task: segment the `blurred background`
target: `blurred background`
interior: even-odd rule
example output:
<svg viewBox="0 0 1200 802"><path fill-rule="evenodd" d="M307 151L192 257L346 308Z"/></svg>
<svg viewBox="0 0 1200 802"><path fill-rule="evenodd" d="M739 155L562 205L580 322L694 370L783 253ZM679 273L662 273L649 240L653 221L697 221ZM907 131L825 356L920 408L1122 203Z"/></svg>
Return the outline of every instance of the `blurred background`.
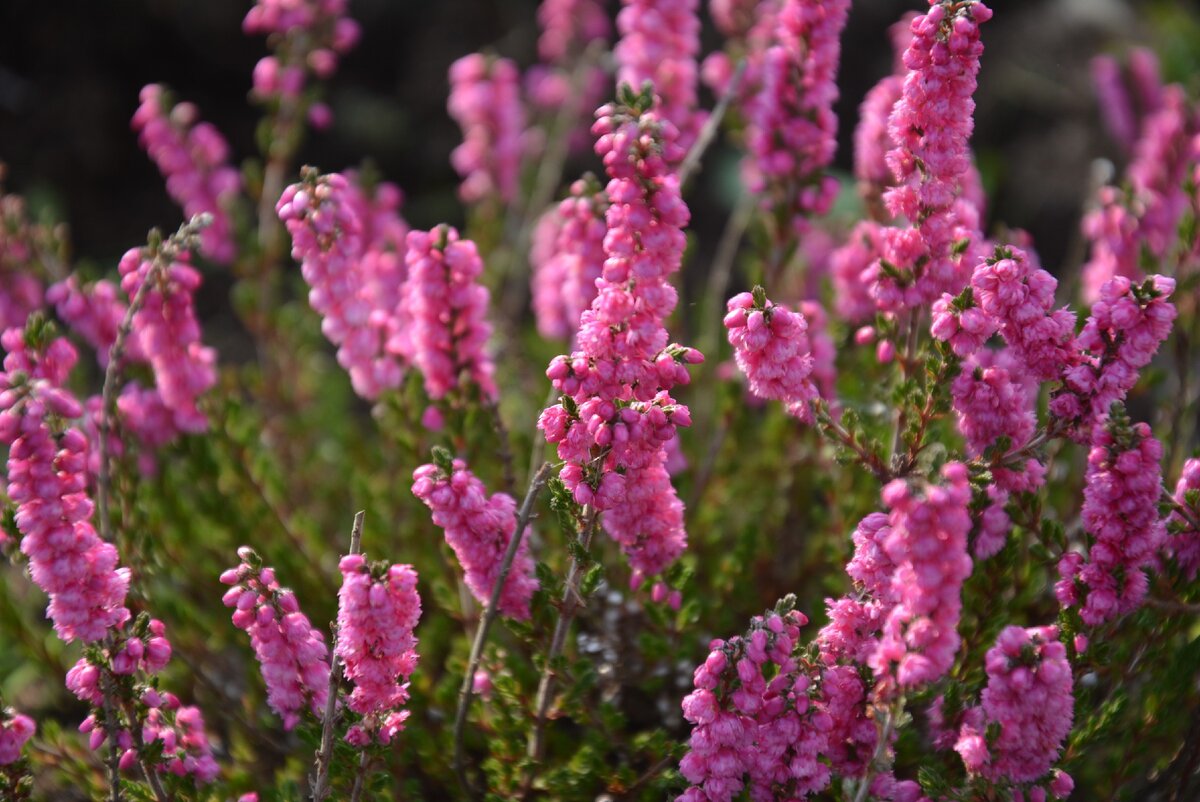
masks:
<svg viewBox="0 0 1200 802"><path fill-rule="evenodd" d="M160 174L140 150L128 124L142 85L165 82L227 135L237 159L255 155L254 132L261 110L247 102L251 70L266 49L261 39L240 34L247 2L170 0L48 1L8 0L0 6L0 159L9 165L8 186L71 224L77 259L101 261L106 270L152 226L172 227L181 215L167 196ZM1150 44L1161 54L1165 80L1196 84L1200 66L1200 12L1194 3L1109 0L997 0L995 19L987 26L974 146L990 194L989 222L1030 230L1046 266L1057 273L1079 261L1078 219L1093 179L1093 160L1118 154L1099 121L1088 71L1089 58L1101 52L1120 54L1136 43ZM456 58L483 48L516 59L523 67L535 60L537 0L352 0L349 13L363 24L364 36L333 77L328 100L336 115L333 127L307 139L301 158L326 170L339 170L370 158L385 177L401 185L407 196L404 214L416 228L462 220L448 155L461 136L445 110L448 65ZM871 0L854 4L845 38L841 73L839 170L850 170L850 137L862 96L892 65L886 28L903 14L924 4L910 0ZM736 167L736 153L718 148L707 161L702 181L711 184L690 193L697 201L695 229L702 240L716 237L731 201L721 189ZM705 53L720 46L720 38L705 19Z"/></svg>

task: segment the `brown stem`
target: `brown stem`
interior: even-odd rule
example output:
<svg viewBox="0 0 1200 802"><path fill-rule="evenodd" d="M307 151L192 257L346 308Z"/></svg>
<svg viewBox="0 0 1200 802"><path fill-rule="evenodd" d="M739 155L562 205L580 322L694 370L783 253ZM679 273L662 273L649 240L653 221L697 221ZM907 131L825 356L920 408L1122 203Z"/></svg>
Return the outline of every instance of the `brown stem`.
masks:
<svg viewBox="0 0 1200 802"><path fill-rule="evenodd" d="M369 767L370 759L367 751L365 748L360 755L360 762L355 777L350 798L350 802L359 802L361 797Z"/></svg>
<svg viewBox="0 0 1200 802"><path fill-rule="evenodd" d="M681 190L698 167L703 155L714 139L724 116L738 92L747 67L747 61L743 58L738 63L722 96L712 111L679 168L679 182Z"/></svg>
<svg viewBox="0 0 1200 802"><path fill-rule="evenodd" d="M338 692L341 679L342 665L336 651L337 625L335 621L331 625L332 656L327 700L322 727L322 739L315 757L314 778L312 785L312 802L322 802L330 791L329 781L333 744L333 733L337 710ZM365 511L358 511L355 515L352 527L349 554L361 554L361 541Z"/></svg>
<svg viewBox="0 0 1200 802"><path fill-rule="evenodd" d="M473 695L473 679L481 660L490 629L499 611L499 601L524 534L532 517L535 500L549 478L551 465L544 462L531 481L517 517L516 528L501 562L496 581L476 632L460 692L453 733L454 749L454 768L461 789L474 799L479 799L479 791L471 785L467 774L463 750L463 742L466 721Z"/></svg>

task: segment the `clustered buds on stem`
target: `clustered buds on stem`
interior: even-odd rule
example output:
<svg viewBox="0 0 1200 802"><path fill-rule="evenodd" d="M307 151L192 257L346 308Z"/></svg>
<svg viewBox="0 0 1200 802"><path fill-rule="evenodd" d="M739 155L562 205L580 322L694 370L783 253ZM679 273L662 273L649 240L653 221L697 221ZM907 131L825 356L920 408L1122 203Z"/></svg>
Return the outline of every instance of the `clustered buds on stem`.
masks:
<svg viewBox="0 0 1200 802"><path fill-rule="evenodd" d="M809 423L813 421L812 402L820 396L813 380L814 360L805 316L773 303L766 298L765 292L760 286L751 293L741 293L729 300L724 321L738 366L747 378L751 392L759 398L783 401L789 413Z"/></svg>
<svg viewBox="0 0 1200 802"><path fill-rule="evenodd" d="M361 554L352 554L342 558L339 566L344 579L339 594L338 626L335 652L343 663L345 676L355 686L347 701L348 708L362 718L347 731L346 740L362 748L374 740L386 744L403 728L409 712L401 708L409 698L408 680L418 664L417 640L413 633L421 613L421 603L417 588L417 573L410 565L369 564Z"/></svg>
<svg viewBox="0 0 1200 802"><path fill-rule="evenodd" d="M433 522L444 530L446 540L454 551L464 571L466 584L477 601L487 606L498 579L504 556L516 529L516 501L504 492L487 495L486 488L461 459L451 459L446 451L435 451L435 462L414 470L412 492L432 510ZM534 562L525 539L520 544L499 600L499 609L505 616L526 621L530 616L530 600L538 585L534 572Z"/></svg>
<svg viewBox="0 0 1200 802"><path fill-rule="evenodd" d="M12 764L19 760L24 745L30 738L36 729L34 721L27 716L19 713L11 708L0 709L0 766Z"/></svg>
<svg viewBox="0 0 1200 802"><path fill-rule="evenodd" d="M234 608L233 624L248 633L267 688L268 703L283 719L285 729L291 730L298 722L305 707L320 716L324 711L328 696L329 673L328 652L324 637L301 611L294 593L279 586L273 569L263 565L258 555L247 546L237 551L242 561L240 565L223 573L220 578L222 583L232 586L222 599L225 606Z"/></svg>
<svg viewBox="0 0 1200 802"><path fill-rule="evenodd" d="M520 94L520 75L517 66L509 59L488 57L478 52L460 58L451 65L449 73L450 89L448 111L462 129L464 140L451 154L451 163L462 178L459 194L464 202L475 204L491 198L507 205L515 201L519 187L521 160L524 153L525 115Z"/></svg>

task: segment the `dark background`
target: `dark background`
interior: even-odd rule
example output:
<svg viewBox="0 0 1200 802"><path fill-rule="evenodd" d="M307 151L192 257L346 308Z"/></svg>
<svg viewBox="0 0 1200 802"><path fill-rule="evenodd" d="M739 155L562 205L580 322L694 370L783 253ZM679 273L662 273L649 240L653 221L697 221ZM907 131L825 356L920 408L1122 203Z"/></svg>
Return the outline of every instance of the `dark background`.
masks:
<svg viewBox="0 0 1200 802"><path fill-rule="evenodd" d="M251 68L266 50L262 38L242 35L240 23L249 2L178 0L4 0L0 5L0 159L9 166L8 187L70 222L77 256L104 268L155 225L173 226L181 216L167 196L159 173L139 149L128 123L144 83L165 82L225 133L238 160L256 155L253 135L260 110L247 102ZM1161 46L1163 29L1180 54L1167 58L1168 73L1186 74L1195 61L1186 45L1195 9L1180 3L1126 3L1115 0L995 0L995 18L984 27L985 56L980 82L975 148L991 195L990 221L1031 230L1047 267L1058 272L1078 259L1078 217L1089 190L1092 159L1120 155L1100 130L1086 66L1091 55L1104 51L1120 53L1132 42L1153 41ZM364 36L332 81L328 96L337 118L332 130L309 137L301 158L328 171L354 165L367 156L409 196L404 214L418 227L462 220L448 155L460 138L445 110L447 67L454 58L485 47L528 65L535 57L535 0L438 0L434 2L351 0L351 14L363 25ZM925 6L919 1L860 0L854 4L845 38L841 76L839 168L850 169L849 139L862 96L891 66L886 28L905 11ZM716 238L728 203L712 181L732 153L710 153L705 185L691 193L699 236ZM705 18L705 53L721 43Z"/></svg>

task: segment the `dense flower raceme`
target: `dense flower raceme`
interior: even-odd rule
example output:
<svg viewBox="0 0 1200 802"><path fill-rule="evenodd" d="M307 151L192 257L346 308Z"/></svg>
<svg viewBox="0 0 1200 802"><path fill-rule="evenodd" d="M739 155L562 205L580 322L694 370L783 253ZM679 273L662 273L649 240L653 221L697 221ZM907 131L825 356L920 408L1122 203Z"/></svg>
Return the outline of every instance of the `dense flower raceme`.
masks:
<svg viewBox="0 0 1200 802"><path fill-rule="evenodd" d="M215 350L203 345L194 307L194 295L201 282L200 273L189 264L187 251L175 251L173 260L166 254L151 254L146 249L134 248L125 253L119 264L122 288L131 300L136 298L144 283L151 282L144 292L140 307L134 313L132 334L140 341L140 349L153 370L157 390L165 406L171 411L175 425L180 431L198 433L207 429L207 419L198 406L198 399L216 383Z"/></svg>
<svg viewBox="0 0 1200 802"><path fill-rule="evenodd" d="M759 398L783 401L789 413L807 422L814 420L812 404L820 395L813 380L814 360L808 334L808 323L804 315L771 303L759 287L754 293L741 293L729 300L725 324L737 364L747 378L751 392Z"/></svg>
<svg viewBox="0 0 1200 802"><path fill-rule="evenodd" d="M117 549L100 538L91 522L93 505L87 491L87 439L80 430L59 423L82 416L83 406L62 386L77 357L73 348L65 339L54 340L42 347L28 345L22 329L8 329L0 340L6 352L0 408L0 439L10 446L7 465L7 495L16 505L15 523L23 536L20 549L30 559L30 573L35 583L51 597L47 612L62 640L97 641L130 618L125 602L130 572L118 567Z"/></svg>
<svg viewBox="0 0 1200 802"><path fill-rule="evenodd" d="M401 708L409 698L408 681L418 662L417 641L413 633L421 613L416 571L409 565L368 564L363 555L347 555L340 562L343 583L339 592L338 628L335 652L343 662L345 675L354 686L347 705L363 719L349 728L345 739L357 746L366 746L373 738L386 744L402 729L409 713Z"/></svg>
<svg viewBox="0 0 1200 802"><path fill-rule="evenodd" d="M338 60L353 48L360 36L360 26L347 16L348 0L258 0L243 19L243 31L248 35L267 36L274 53L259 60L253 71L253 85L255 93L261 100L294 104L299 102L310 76L322 80L329 78L337 70ZM309 120L320 128L332 121L328 106L318 103L309 107Z"/></svg>
<svg viewBox="0 0 1200 802"><path fill-rule="evenodd" d="M579 48L594 40L607 38L611 31L611 24L603 3L593 0L542 0L537 12L537 17L541 30L538 42L538 54L545 62L560 63L569 61L577 52Z"/></svg>
<svg viewBox="0 0 1200 802"><path fill-rule="evenodd" d="M58 318L65 323L94 350L101 367L106 367L109 360L109 353L117 338L118 329L127 311L127 306L121 298L118 286L107 280L102 280L86 285L81 285L77 276L72 275L54 284L46 292L46 302L54 306ZM125 358L134 362L145 362L140 337L129 337L126 342L124 350Z"/></svg>
<svg viewBox="0 0 1200 802"><path fill-rule="evenodd" d="M234 608L233 624L248 633L266 685L269 704L283 719L285 729L294 728L306 706L319 716L323 713L328 697L329 669L328 652L324 637L301 611L294 593L279 586L272 568L263 566L258 556L247 546L239 549L240 565L223 573L220 578L222 583L232 586L223 598L224 605Z"/></svg>
<svg viewBox="0 0 1200 802"><path fill-rule="evenodd" d="M1173 497L1177 504L1189 511L1191 521L1179 512L1174 512L1171 518L1172 534L1168 541L1170 550L1181 569L1190 580L1194 580L1200 567L1200 527L1194 523L1200 519L1200 459L1193 458L1185 461Z"/></svg>
<svg viewBox="0 0 1200 802"><path fill-rule="evenodd" d="M626 99L638 104L602 106L593 131L600 137L595 148L609 171L607 225L604 247L607 257L592 306L582 314L575 352L554 358L546 374L565 398L543 412L538 424L566 464L559 475L577 501L603 511L605 529L621 544L634 570L635 580L662 572L686 546L682 503L677 498L666 469L666 442L675 436L676 427L690 425L690 412L668 394L675 385L689 381L685 365L702 360L696 350L669 344L665 323L678 298L668 278L680 268L689 213L679 193L678 177L668 167L679 155L674 126L647 109L648 97Z"/></svg>
<svg viewBox="0 0 1200 802"><path fill-rule="evenodd" d="M820 693L813 680L818 668L795 654L801 628L808 619L796 610L783 615L772 612L754 619L746 636L712 641L707 659L694 672L695 690L682 700L684 718L693 725L688 754L680 761L680 772L691 786L678 799L682 802L728 802L738 797L747 786L752 799L802 798L829 785L831 768L819 759L828 747L833 720L820 703Z"/></svg>
<svg viewBox="0 0 1200 802"><path fill-rule="evenodd" d="M945 485L929 485L920 494L903 479L894 480L883 489L883 501L890 507L889 534L881 545L895 567L891 586L897 602L888 614L879 644L868 661L882 687L912 688L930 683L945 675L953 663L960 644L957 626L962 606L961 589L973 566L966 547L971 524L968 506L972 497L965 465L949 462L942 470Z"/></svg>
<svg viewBox="0 0 1200 802"><path fill-rule="evenodd" d="M1157 515L1162 483L1161 467L1162 447L1145 423L1131 424L1121 407L1115 404L1110 417L1094 429L1088 460L1082 517L1084 529L1090 537L1087 557L1075 551L1064 554L1057 567L1061 578L1055 589L1062 607L1079 607L1082 620L1093 627L1139 608L1147 593L1149 581L1147 573L1155 565L1157 553L1165 542L1165 523Z"/></svg>
<svg viewBox="0 0 1200 802"><path fill-rule="evenodd" d="M696 60L699 52L701 23L698 14L699 0L622 0L622 7L616 20L620 39L612 52L617 64L617 83L639 90L649 81L657 98L656 111L662 120L671 122L678 131L678 155L669 162L678 163L696 138L706 115L698 109L698 69Z"/></svg>
<svg viewBox="0 0 1200 802"><path fill-rule="evenodd" d="M965 711L955 747L969 772L996 782L1031 783L1045 778L1059 754L1072 725L1074 704L1071 668L1055 627L1026 628L1009 626L1002 630L985 659L988 682L982 693L980 705ZM1059 772L1051 782L1051 791L1070 790L1071 779ZM988 727L999 727L994 738L988 738Z"/></svg>
<svg viewBox="0 0 1200 802"><path fill-rule="evenodd" d="M133 128L139 134L139 142L165 178L169 194L182 208L187 219L205 213L211 215L211 223L201 234L201 254L219 263L228 263L235 257L236 244L229 207L241 189L240 173L229 162L229 148L225 139L213 125L199 121L197 108L191 103L173 104L163 86L151 84L141 90L139 106L132 119Z"/></svg>
<svg viewBox="0 0 1200 802"><path fill-rule="evenodd" d="M19 195L4 192L2 184L7 168L0 162L0 331L13 327L24 326L29 315L42 306L43 285L38 276L45 272L42 262L47 251L53 253L57 250L55 233L49 226L41 225L31 219L25 200Z"/></svg>
<svg viewBox="0 0 1200 802"><path fill-rule="evenodd" d="M1148 118L1163 107L1164 91L1157 56L1149 49L1138 47L1131 50L1128 57L1129 86L1123 81L1120 66L1114 57L1106 55L1095 56L1091 64L1092 77L1102 117L1111 135L1126 152L1133 151L1139 134Z"/></svg>
<svg viewBox="0 0 1200 802"><path fill-rule="evenodd" d="M11 764L20 759L21 751L24 745L34 733L36 727L34 720L9 708L0 712L0 766Z"/></svg>
<svg viewBox="0 0 1200 802"><path fill-rule="evenodd" d="M475 52L452 63L449 72L450 92L447 110L460 126L464 140L451 154L451 163L463 180L459 190L461 200L473 204L492 198L506 204L516 199L519 188L525 118L520 92L520 75L517 66L510 59L489 57Z"/></svg>
<svg viewBox="0 0 1200 802"><path fill-rule="evenodd" d="M1167 299L1175 289L1175 279L1155 275L1138 285L1123 277L1112 278L1102 289L1100 299L1092 307L1091 313L1076 341L1077 347L1085 352L1083 361L1066 368L1063 377L1063 387L1052 396L1050 410L1067 433L1080 442L1088 442L1092 435L1092 428L1102 420L1114 402L1122 401L1137 382L1140 370L1150 363L1162 342L1169 336L1176 313L1174 305Z"/></svg>
<svg viewBox="0 0 1200 802"><path fill-rule="evenodd" d="M1054 310L1057 282L1049 273L1038 266L1030 254L1014 246L1004 246L976 267L971 280L972 300L987 318L981 322L965 311L953 321L943 321L939 330L938 312L945 307L935 307L934 336L953 343L957 332L961 331L977 346L995 330L1003 337L1014 360L1035 380L1046 381L1060 377L1063 371L1079 363L1080 357L1074 340L1075 314L1066 308ZM972 347L956 347L956 353L970 352Z"/></svg>
<svg viewBox="0 0 1200 802"><path fill-rule="evenodd" d="M464 571L467 586L478 601L486 607L498 580L503 557L513 537L516 526L516 503L512 497L504 493L488 495L483 483L469 470L463 460L455 459L449 464L427 464L414 471L412 492L431 509L434 523L444 530L446 540L454 551ZM499 609L504 615L520 620L529 619L531 596L538 586L534 573L534 562L528 548L528 539L522 539L499 600Z"/></svg>
<svg viewBox="0 0 1200 802"><path fill-rule="evenodd" d="M963 265L968 263L958 244L977 240L978 213L967 204L956 203L972 170L968 142L973 127L974 93L983 47L979 37L979 25L991 18L991 11L983 3L931 0L930 12L912 21L913 38L903 57L907 72L901 97L894 107L887 127L895 146L886 157L897 183L884 194L889 213L907 220L912 228L885 228L881 259L876 265L872 293L879 308L889 312L930 302L945 292L957 293L969 278Z"/></svg>
<svg viewBox="0 0 1200 802"><path fill-rule="evenodd" d="M426 391L433 400L440 400L452 393L465 392L468 385L476 388L485 402L495 401L498 391L494 377L495 367L487 348L492 329L486 318L490 292L479 282L484 266L474 241L460 238L456 229L443 225L429 231L409 231L406 241L408 277L403 289L403 302L412 322L409 337L413 363L422 371Z"/></svg>
<svg viewBox="0 0 1200 802"><path fill-rule="evenodd" d="M895 179L887 161L887 155L895 146L888 129L888 122L893 108L902 95L906 72L902 56L911 43L913 13L909 13L891 26L889 32L895 56L894 72L884 77L868 92L859 108L859 117L854 133L854 175L858 182L858 189L873 220L883 222L889 218L883 205L883 193L894 184Z"/></svg>
<svg viewBox="0 0 1200 802"><path fill-rule="evenodd" d="M384 391L399 386L407 359L407 319L403 311L402 290L406 272L401 260L401 240L408 228L394 211L399 204L398 191L386 184L373 200L342 174L319 175L309 168L302 182L286 188L275 208L292 236L292 257L301 262L301 272L309 287L309 304L322 318L322 332L337 348L337 361L348 373L355 391L364 398L375 399Z"/></svg>
<svg viewBox="0 0 1200 802"><path fill-rule="evenodd" d="M1178 225L1190 202L1185 183L1200 155L1194 138L1199 128L1196 114L1191 108L1181 87L1172 84L1162 91L1162 106L1145 120L1127 171L1128 189L1108 186L1101 189L1098 206L1084 217L1083 229L1092 246L1091 258L1083 268L1085 300L1094 301L1107 281L1118 275L1140 281L1144 255L1162 261L1177 240Z"/></svg>
<svg viewBox="0 0 1200 802"><path fill-rule="evenodd" d="M607 230L604 217L609 202L603 190L590 176L573 183L568 197L543 215L535 230L531 252L533 306L539 332L546 337L566 339L578 330L581 315L591 304L597 293L596 280L601 276L605 259L604 240Z"/></svg>
<svg viewBox="0 0 1200 802"><path fill-rule="evenodd" d="M838 95L836 77L840 55L840 37L848 15L850 0L784 0L776 16L775 43L764 54L757 96L751 104L746 139L752 167L747 185L751 192L763 194L764 205L783 217L784 226L796 225L796 217L825 214L837 193L837 179L823 174L835 153L837 120L833 107Z"/></svg>

